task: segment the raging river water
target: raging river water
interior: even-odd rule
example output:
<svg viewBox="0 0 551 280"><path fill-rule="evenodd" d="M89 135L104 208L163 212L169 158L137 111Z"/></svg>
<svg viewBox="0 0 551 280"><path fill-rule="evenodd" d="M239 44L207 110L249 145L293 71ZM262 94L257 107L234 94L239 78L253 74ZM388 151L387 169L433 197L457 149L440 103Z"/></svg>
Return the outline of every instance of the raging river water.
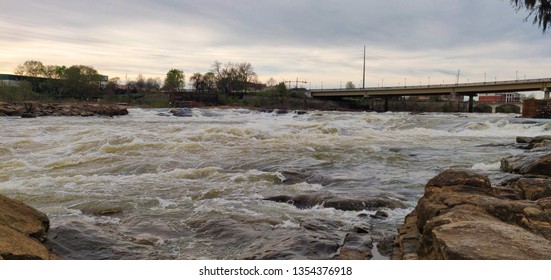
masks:
<svg viewBox="0 0 551 280"><path fill-rule="evenodd" d="M344 112L318 112L278 114L240 109L193 109L191 118L170 116L167 110L131 109L127 117L42 117L35 119L0 117L0 193L22 201L47 214L51 221L48 247L65 259L239 259L243 258L294 259L330 259L336 255L346 235L360 228L369 233L374 245L374 258L383 258L375 245L391 238L422 194L426 181L447 168L471 168L487 175L496 183L509 176L499 171L500 158L523 152L513 147L516 136L533 136L551 133L551 122L547 120L529 120L501 114L431 114ZM338 200L381 201L386 203L357 208L330 206L322 200L310 199L311 204L300 205L265 199L276 196L317 198L324 197Z"/></svg>

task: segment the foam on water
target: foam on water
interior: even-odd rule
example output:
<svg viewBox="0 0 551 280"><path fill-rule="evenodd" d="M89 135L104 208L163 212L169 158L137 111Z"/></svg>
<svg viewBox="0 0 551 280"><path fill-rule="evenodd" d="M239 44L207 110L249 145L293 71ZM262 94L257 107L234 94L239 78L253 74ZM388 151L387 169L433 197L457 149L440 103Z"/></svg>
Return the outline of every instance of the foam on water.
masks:
<svg viewBox="0 0 551 280"><path fill-rule="evenodd" d="M48 117L28 121L11 118L0 118L0 171L0 193L22 200L49 214L53 228L64 227L85 233L83 238L108 239L114 244L121 244L121 256L131 256L133 247L153 246L142 256L150 258L226 258L237 255L256 238L269 240L270 229L299 233L303 221L325 221L345 224L343 230L353 229L354 225L368 223L374 231L393 232L415 205L427 180L445 168L454 167L470 168L487 172L499 172L499 161L502 157L521 152L505 145L484 145L489 144L512 144L517 136L550 135L551 121L517 119L514 115L448 114L413 115L406 113L311 112L306 115L265 113L242 109L192 109L192 117L169 116L169 110L129 109L130 115L112 118ZM389 214L388 220L361 219L360 214L372 215L375 211L344 211L318 206L303 210L289 204L262 200L268 196L283 195L293 196L314 193L328 194L351 198L369 195L402 200L408 209L381 209ZM284 171L305 174L304 180L286 185ZM197 227L213 221L212 235L197 231L206 229ZM228 244L221 251L215 244Z"/></svg>
<svg viewBox="0 0 551 280"><path fill-rule="evenodd" d="M501 167L501 162L496 162L494 163L478 163L474 164L471 168L475 170L494 171L499 171Z"/></svg>

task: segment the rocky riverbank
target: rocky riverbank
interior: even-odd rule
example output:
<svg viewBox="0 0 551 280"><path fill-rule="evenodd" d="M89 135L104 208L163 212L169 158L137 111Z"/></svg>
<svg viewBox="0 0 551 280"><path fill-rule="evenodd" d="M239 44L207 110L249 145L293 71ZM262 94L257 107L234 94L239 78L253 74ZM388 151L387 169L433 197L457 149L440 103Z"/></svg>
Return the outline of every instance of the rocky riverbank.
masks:
<svg viewBox="0 0 551 280"><path fill-rule="evenodd" d="M86 117L91 116L111 116L127 115L128 113L126 106L120 105L106 105L91 103L52 104L46 104L34 102L28 102L24 104L0 103L0 116L15 116L28 117L51 116L82 116Z"/></svg>
<svg viewBox="0 0 551 280"><path fill-rule="evenodd" d="M53 259L60 259L56 255L50 252L41 242L45 242L47 232L49 228L49 220L46 215L22 203L4 196L0 194L0 260L3 259L7 260L12 259L18 260L27 259L42 259L46 260Z"/></svg>
<svg viewBox="0 0 551 280"><path fill-rule="evenodd" d="M453 169L444 171L429 181L425 188L425 192L413 212L406 216L404 225L400 229L394 244L393 259L469 259L473 260L484 259L551 259L551 136L531 138L520 138L516 141L528 150L523 154L504 158L501 167L504 171L522 175L493 187L487 177L468 170Z"/></svg>

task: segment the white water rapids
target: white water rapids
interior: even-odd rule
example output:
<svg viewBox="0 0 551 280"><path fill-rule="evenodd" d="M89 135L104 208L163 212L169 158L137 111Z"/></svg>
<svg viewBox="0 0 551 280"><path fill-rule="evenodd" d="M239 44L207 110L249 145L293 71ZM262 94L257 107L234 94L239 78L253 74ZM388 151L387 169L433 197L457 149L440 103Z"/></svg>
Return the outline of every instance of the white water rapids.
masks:
<svg viewBox="0 0 551 280"><path fill-rule="evenodd" d="M238 109L193 109L193 117L166 116L169 110L131 109L128 116L111 118L93 117L42 117L35 119L0 117L0 193L22 201L46 213L51 221L51 248L64 258L91 259L222 259L251 258L260 252L277 251L280 258L330 258L330 254L303 251L287 246L277 247L289 238L299 240L314 231L337 235L360 224L369 227L376 240L393 234L422 194L425 183L439 172L452 167L477 169L496 182L507 175L499 172L499 162L503 157L523 152L512 147L516 136L551 135L551 122L547 120L529 120L501 114L431 114L343 112L309 112L303 115L292 113L281 115ZM263 200L269 196L309 194L327 194L339 197L378 197L404 202L405 208L344 211L320 205L304 209L285 203ZM286 173L305 174L302 180L285 184ZM383 210L390 216L385 219L368 219L377 210Z"/></svg>

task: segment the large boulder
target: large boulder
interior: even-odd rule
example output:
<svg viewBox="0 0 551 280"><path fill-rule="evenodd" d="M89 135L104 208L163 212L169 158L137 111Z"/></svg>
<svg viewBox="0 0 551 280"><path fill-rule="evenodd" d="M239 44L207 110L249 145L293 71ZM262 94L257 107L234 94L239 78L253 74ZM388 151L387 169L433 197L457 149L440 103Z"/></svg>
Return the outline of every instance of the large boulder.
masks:
<svg viewBox="0 0 551 280"><path fill-rule="evenodd" d="M541 150L537 149L536 150L524 153L519 155L507 157L502 159L501 164L501 169L506 172L521 174L543 175L547 176L551 176L551 149L545 149Z"/></svg>
<svg viewBox="0 0 551 280"><path fill-rule="evenodd" d="M16 260L31 259L57 259L44 245L35 239L28 236L13 228L2 225L0 225L0 247L0 259L12 259Z"/></svg>
<svg viewBox="0 0 551 280"><path fill-rule="evenodd" d="M46 239L46 233L49 228L49 220L46 215L38 211L33 208L13 199L0 195L0 225L11 227L16 229L22 233L42 241Z"/></svg>
<svg viewBox="0 0 551 280"><path fill-rule="evenodd" d="M383 208L395 209L398 208L405 208L405 204L398 200L378 197L342 197L331 194L317 193L310 193L308 194L302 194L293 196L283 195L274 196L265 198L265 200L291 204L301 209L311 208L318 205L327 208L332 208L345 211L377 210Z"/></svg>
<svg viewBox="0 0 551 280"><path fill-rule="evenodd" d="M170 113L174 115L174 116L181 117L193 117L193 113L191 109L187 108L174 108L170 110Z"/></svg>
<svg viewBox="0 0 551 280"><path fill-rule="evenodd" d="M393 258L398 259L551 259L551 182L549 178L519 179L499 188L492 188L489 179L470 170L451 169L441 173L427 183L424 194L414 211L408 215L396 238Z"/></svg>
<svg viewBox="0 0 551 280"><path fill-rule="evenodd" d="M501 164L501 169L506 172L521 174L542 175L547 176L551 176L551 135L541 135L543 136L531 137L517 137L516 140L520 145L524 145L522 148L529 150L522 154L507 157L502 159Z"/></svg>
<svg viewBox="0 0 551 280"><path fill-rule="evenodd" d="M49 220L46 215L38 211L33 208L13 199L0 195L0 259L55 259L59 258L47 250L45 246L41 244L46 238L46 234L49 228Z"/></svg>

